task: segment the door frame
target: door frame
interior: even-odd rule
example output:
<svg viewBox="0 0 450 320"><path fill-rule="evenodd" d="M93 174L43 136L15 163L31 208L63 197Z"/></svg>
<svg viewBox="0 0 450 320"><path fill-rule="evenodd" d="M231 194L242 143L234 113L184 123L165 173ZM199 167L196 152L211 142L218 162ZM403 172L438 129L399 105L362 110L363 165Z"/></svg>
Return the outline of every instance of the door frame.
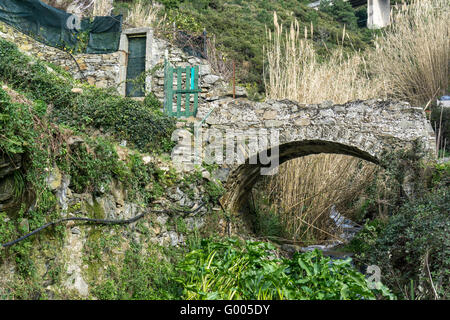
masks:
<svg viewBox="0 0 450 320"><path fill-rule="evenodd" d="M127 66L128 62L129 45L129 41L128 37L132 35L146 35L146 52L145 67L145 71L151 70L152 66L152 53L153 31L151 28L133 28L129 29L123 30L121 35L119 48L120 58L119 60L120 64L118 84L118 92L123 96L127 95L126 94ZM152 76L148 74L145 81L145 91L151 91L152 81Z"/></svg>

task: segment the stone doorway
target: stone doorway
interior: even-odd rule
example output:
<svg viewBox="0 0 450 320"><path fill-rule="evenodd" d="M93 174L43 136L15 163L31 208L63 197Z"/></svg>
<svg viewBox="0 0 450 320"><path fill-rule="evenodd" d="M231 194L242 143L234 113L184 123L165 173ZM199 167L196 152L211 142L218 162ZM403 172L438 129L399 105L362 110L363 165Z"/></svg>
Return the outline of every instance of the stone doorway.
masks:
<svg viewBox="0 0 450 320"><path fill-rule="evenodd" d="M151 75L147 74L145 77L145 86L144 90L131 81L134 80L145 71L147 72L151 70L153 33L152 29L148 28L135 28L125 30L122 32L119 50L121 54L120 62L119 83L118 90L121 95L126 96L140 98L144 97L146 92L151 90Z"/></svg>

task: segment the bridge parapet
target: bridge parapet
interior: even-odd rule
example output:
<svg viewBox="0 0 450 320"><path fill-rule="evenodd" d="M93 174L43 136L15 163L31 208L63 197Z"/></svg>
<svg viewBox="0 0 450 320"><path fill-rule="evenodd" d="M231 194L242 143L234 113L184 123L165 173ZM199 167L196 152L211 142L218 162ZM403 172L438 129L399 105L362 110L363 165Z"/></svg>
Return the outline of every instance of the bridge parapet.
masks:
<svg viewBox="0 0 450 320"><path fill-rule="evenodd" d="M376 100L355 101L344 104L334 104L328 101L321 104L306 105L287 100L278 101L270 100L263 102L254 102L246 100L235 100L227 99L213 102L214 109L206 120L207 127L223 130L232 129L245 131L251 129L269 128L279 130L280 144L290 143L294 141L315 140L320 140L339 143L357 148L369 154L374 162L378 159L382 152L405 147L413 141L420 140L428 153L434 151L434 132L422 108L414 107L405 102ZM204 109L199 111L198 117L204 118L209 110Z"/></svg>

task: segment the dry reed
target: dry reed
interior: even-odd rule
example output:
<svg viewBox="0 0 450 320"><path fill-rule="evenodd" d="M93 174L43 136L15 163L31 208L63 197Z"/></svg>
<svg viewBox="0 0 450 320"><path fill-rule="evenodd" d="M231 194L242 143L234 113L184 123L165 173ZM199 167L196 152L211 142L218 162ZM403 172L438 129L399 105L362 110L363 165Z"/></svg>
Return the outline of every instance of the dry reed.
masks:
<svg viewBox="0 0 450 320"><path fill-rule="evenodd" d="M293 240L307 241L312 240L329 240L339 238L337 230L329 217L330 210L333 205L341 212L352 218L348 211L344 211L348 205L357 199L362 191L372 180L376 171L376 166L354 157L342 155L327 154L323 155L312 155L289 161L281 165L278 176L266 178L264 187L271 203L272 212L277 212L278 220L283 227L286 234Z"/></svg>
<svg viewBox="0 0 450 320"><path fill-rule="evenodd" d="M449 87L449 65L450 60L449 13L448 0L413 0L409 6L403 6L392 15L392 26L384 30L382 35L376 41L376 48L364 54L356 52L350 55L345 54L342 47L331 53L329 60L323 63L318 63L313 45L308 37L312 38L313 29L301 31L298 23L294 21L288 30L284 30L274 13L274 32L267 32L267 44L264 49L267 60L266 94L268 98L281 99L287 98L304 103L319 103L325 100L331 100L337 103L344 103L350 100L373 98L398 98L417 105L424 105L438 95L448 93ZM358 197L366 184L373 178L376 167L372 164L353 158L337 155L316 155L288 161L281 166L279 175L269 178L265 181L276 212L289 234L296 239L327 239L332 233L328 217L329 209L333 204L345 211L346 204ZM347 39L344 30L342 40Z"/></svg>
<svg viewBox="0 0 450 320"><path fill-rule="evenodd" d="M111 15L113 8L113 0L94 0L93 9L93 16L107 16Z"/></svg>
<svg viewBox="0 0 450 320"><path fill-rule="evenodd" d="M279 24L276 13L274 13L274 32L267 32L267 43L264 49L267 62L266 93L268 97L278 99L288 98L303 103L319 103L325 100L331 100L337 103L343 103L356 98L365 99L379 96L381 86L372 81L367 70L367 63L363 56L357 52L351 55L345 54L342 45L332 52L329 60L320 64L317 60L317 55L312 42L308 38L313 36L313 28L306 29L302 32L297 21L293 22L288 30L283 31L283 25ZM342 41L348 38L344 28Z"/></svg>
<svg viewBox="0 0 450 320"><path fill-rule="evenodd" d="M152 27L156 33L165 25L166 20L166 16L161 16L161 5L154 3L150 4L144 0L134 1L127 14L125 21L126 24L136 27Z"/></svg>
<svg viewBox="0 0 450 320"><path fill-rule="evenodd" d="M338 230L334 229L328 214L332 205L344 209L351 201L355 200L373 176L376 169L374 165L356 158L340 155L328 154L309 156L289 161L280 166L279 175L266 179L266 185L272 201L272 206L287 234L294 240L325 240L338 237ZM267 98L290 99L305 103L319 103L325 100L332 100L337 103L344 103L352 99L376 97L379 92L379 86L374 87L369 77L365 59L357 53L350 56L345 55L341 47L332 53L329 60L321 64L316 61L317 55L311 42L308 38L308 32L311 36L314 29L301 31L298 22L294 21L286 32L283 32L283 26L278 23L276 14L274 14L274 33L267 32L267 44L265 48L265 54L267 58L268 74L266 85ZM342 41L346 37L344 29Z"/></svg>
<svg viewBox="0 0 450 320"><path fill-rule="evenodd" d="M382 80L384 94L396 98L408 101L413 104L424 106L428 101L433 100L438 96L449 92L450 46L450 8L448 0L413 0L409 6L404 5L391 15L393 23L376 42L376 48L369 56L373 70Z"/></svg>

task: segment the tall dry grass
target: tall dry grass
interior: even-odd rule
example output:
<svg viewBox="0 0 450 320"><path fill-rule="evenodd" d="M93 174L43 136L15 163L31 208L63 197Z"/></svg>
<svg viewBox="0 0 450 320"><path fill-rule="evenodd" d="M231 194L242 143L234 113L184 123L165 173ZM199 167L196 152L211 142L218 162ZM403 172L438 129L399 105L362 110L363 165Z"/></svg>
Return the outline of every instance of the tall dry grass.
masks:
<svg viewBox="0 0 450 320"><path fill-rule="evenodd" d="M113 8L113 4L114 0L94 0L93 7L93 16L107 16L111 15Z"/></svg>
<svg viewBox="0 0 450 320"><path fill-rule="evenodd" d="M265 179L265 187L272 202L272 211L277 212L279 220L287 234L294 240L330 240L338 238L340 231L335 229L329 216L331 206L335 205L342 213L349 203L358 197L372 179L376 169L375 165L359 159L342 155L328 154L309 156L289 161L280 166L279 174ZM366 59L357 52L351 55L345 54L342 46L332 53L328 61L319 64L312 42L308 38L313 35L313 29L301 31L298 23L294 21L286 31L279 23L275 12L274 17L274 32L267 32L267 44L265 48L265 55L267 59L267 72L266 93L268 98L295 100L304 103L319 103L325 100L331 100L338 104L357 99L365 99L378 96L381 88L370 79ZM342 41L346 38L344 29Z"/></svg>
<svg viewBox="0 0 450 320"><path fill-rule="evenodd" d="M383 85L383 94L407 101L413 104L423 106L429 101L441 95L448 94L450 90L449 84L450 68L450 5L448 0L413 0L409 6L404 5L392 14L393 23L376 42L376 49L369 53L369 58L373 72L377 74Z"/></svg>
<svg viewBox="0 0 450 320"><path fill-rule="evenodd" d="M410 5L399 8L392 16L393 25L384 30L382 35L376 41L376 48L365 53L345 54L341 47L334 51L326 62L319 64L313 45L308 38L312 36L313 30L301 30L297 22L293 23L285 30L274 14L274 32L267 32L267 44L264 49L267 61L266 92L268 98L282 99L286 98L305 103L319 103L325 100L331 100L337 103L344 103L350 100L373 98L395 98L405 100L413 104L423 106L438 95L449 92L450 39L449 34L449 9L448 0L413 0ZM334 236L327 218L330 207L334 204L345 211L345 204L359 196L364 187L373 177L375 165L340 155L320 155L292 160L281 165L279 174L264 181L275 211L280 213L280 219L293 238L311 238L321 239ZM344 29L342 41L346 38Z"/></svg>
<svg viewBox="0 0 450 320"><path fill-rule="evenodd" d="M340 104L354 99L381 98L395 98L405 100L413 104L423 106L438 95L449 92L450 39L449 34L449 9L448 0L413 0L410 5L401 7L392 14L393 25L384 30L382 35L376 39L376 48L365 53L356 52L346 55L341 47L334 51L326 62L318 64L316 51L308 38L312 36L313 30L300 30L298 22L294 22L285 30L274 14L274 32L267 32L267 44L264 49L267 62L266 93L268 98L282 99L286 98L305 103L319 103L328 99ZM266 186L280 219L293 238L311 238L321 239L334 236L327 218L330 207L334 204L345 211L345 204L359 196L364 187L373 177L375 169L374 165L341 155L321 155L292 160L281 165L279 175L266 179ZM346 38L344 29L342 41Z"/></svg>
<svg viewBox="0 0 450 320"><path fill-rule="evenodd" d="M329 217L330 210L333 205L342 213L347 208L349 203L356 201L362 191L373 179L377 170L376 166L354 157L342 155L324 154L326 155L312 155L287 162L281 165L278 177L269 177L263 182L266 196L271 200L271 208L278 216L278 220L283 227L285 234L292 240L300 240L304 242L313 241L334 240L339 239L340 232Z"/></svg>
<svg viewBox="0 0 450 320"><path fill-rule="evenodd" d="M331 100L337 103L343 103L356 98L364 99L379 96L381 85L373 82L369 75L367 62L363 55L356 52L350 55L345 53L342 45L332 52L329 59L323 63L318 63L317 54L311 40L314 32L313 28L301 30L297 21L293 22L287 30L278 21L276 13L274 13L274 32L266 31L267 43L264 49L267 65L265 81L267 97L278 99L288 98L304 103L319 103L325 100ZM343 32L342 41L345 41L347 37L344 28Z"/></svg>
<svg viewBox="0 0 450 320"><path fill-rule="evenodd" d="M134 2L133 2L127 14L125 21L126 24L136 27L152 27L157 33L159 29L160 30L163 25L165 25L166 17L160 15L162 6L156 3L150 3L144 0L139 0Z"/></svg>

